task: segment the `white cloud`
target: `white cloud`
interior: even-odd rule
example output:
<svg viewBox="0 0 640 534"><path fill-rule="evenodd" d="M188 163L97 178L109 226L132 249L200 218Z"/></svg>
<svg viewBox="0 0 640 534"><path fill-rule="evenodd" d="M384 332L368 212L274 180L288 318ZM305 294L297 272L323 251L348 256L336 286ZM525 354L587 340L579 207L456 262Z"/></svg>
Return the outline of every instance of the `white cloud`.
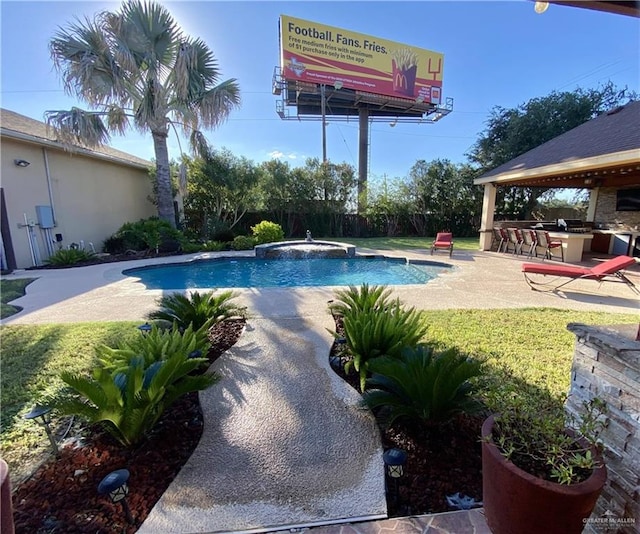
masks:
<svg viewBox="0 0 640 534"><path fill-rule="evenodd" d="M286 154L281 151L276 149L268 153L268 156L272 159L287 159L294 160L299 159L299 156L295 153L291 152L293 153Z"/></svg>

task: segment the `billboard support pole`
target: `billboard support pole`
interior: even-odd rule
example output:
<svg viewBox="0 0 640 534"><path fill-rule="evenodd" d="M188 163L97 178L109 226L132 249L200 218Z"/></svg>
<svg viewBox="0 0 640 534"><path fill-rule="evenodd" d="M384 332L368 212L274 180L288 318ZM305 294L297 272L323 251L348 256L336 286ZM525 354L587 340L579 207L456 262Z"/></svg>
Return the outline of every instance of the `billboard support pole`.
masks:
<svg viewBox="0 0 640 534"><path fill-rule="evenodd" d="M322 160L325 164L327 160L326 139L326 88L325 84L321 84L321 104L322 126Z"/></svg>
<svg viewBox="0 0 640 534"><path fill-rule="evenodd" d="M358 107L359 119L359 159L358 182L358 214L362 214L364 210L366 202L366 189L368 173L369 127L369 109L365 107Z"/></svg>

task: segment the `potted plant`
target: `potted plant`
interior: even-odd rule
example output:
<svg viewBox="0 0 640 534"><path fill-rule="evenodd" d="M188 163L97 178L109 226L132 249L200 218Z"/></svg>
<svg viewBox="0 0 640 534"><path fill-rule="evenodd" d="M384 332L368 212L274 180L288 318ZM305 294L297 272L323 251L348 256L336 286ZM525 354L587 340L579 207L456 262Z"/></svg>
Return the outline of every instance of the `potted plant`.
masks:
<svg viewBox="0 0 640 534"><path fill-rule="evenodd" d="M543 408L523 401L509 404L498 414L492 415L483 423L482 430L483 502L487 523L494 534L577 534L581 533L606 481L607 473L602 458L598 436L602 427L606 405L599 398L584 403L584 411L579 420L567 414L561 404L550 404Z"/></svg>

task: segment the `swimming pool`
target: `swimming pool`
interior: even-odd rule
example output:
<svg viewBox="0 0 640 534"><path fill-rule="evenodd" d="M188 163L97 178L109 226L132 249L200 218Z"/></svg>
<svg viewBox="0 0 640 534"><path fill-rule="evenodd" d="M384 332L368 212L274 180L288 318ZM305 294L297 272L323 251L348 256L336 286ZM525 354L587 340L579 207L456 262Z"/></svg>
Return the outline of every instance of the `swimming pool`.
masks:
<svg viewBox="0 0 640 534"><path fill-rule="evenodd" d="M360 285L366 283L373 285L392 285L425 284L443 272L448 272L454 267L444 263L421 261L409 261L399 258L377 257L288 259L233 258L229 257L135 268L122 271L125 275L135 277L149 289L180 290L195 288L300 287Z"/></svg>

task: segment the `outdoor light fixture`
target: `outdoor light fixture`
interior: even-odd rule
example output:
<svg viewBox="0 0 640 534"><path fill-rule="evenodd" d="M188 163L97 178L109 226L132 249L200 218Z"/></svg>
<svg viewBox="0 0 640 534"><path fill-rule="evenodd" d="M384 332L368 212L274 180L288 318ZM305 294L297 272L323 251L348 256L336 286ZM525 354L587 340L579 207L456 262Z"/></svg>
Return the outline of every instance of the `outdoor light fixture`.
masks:
<svg viewBox="0 0 640 534"><path fill-rule="evenodd" d="M46 406L41 406L35 405L31 411L24 416L25 419L32 420L36 423L44 427L45 431L50 442L55 455L59 455L59 449L50 427L51 418L50 416L51 408Z"/></svg>
<svg viewBox="0 0 640 534"><path fill-rule="evenodd" d="M336 90L340 90L343 86L343 83L340 81L338 80L334 82L334 87Z"/></svg>
<svg viewBox="0 0 640 534"><path fill-rule="evenodd" d="M393 128L394 127L396 126L397 122L397 121L395 118L393 121L389 123L389 126Z"/></svg>
<svg viewBox="0 0 640 534"><path fill-rule="evenodd" d="M416 103L418 103L419 104L424 102L424 97L421 95L420 95L415 99Z"/></svg>
<svg viewBox="0 0 640 534"><path fill-rule="evenodd" d="M334 370L338 370L343 369L346 364L350 358L346 348L347 339L343 337L337 337L334 341L335 349L334 354L330 358L330 365Z"/></svg>
<svg viewBox="0 0 640 534"><path fill-rule="evenodd" d="M14 159L14 163L16 166L23 167L28 167L30 164L30 162L26 160L22 159Z"/></svg>
<svg viewBox="0 0 640 534"><path fill-rule="evenodd" d="M543 1L536 1L534 7L534 9L537 14L541 14L545 12L547 10L549 6L549 2Z"/></svg>
<svg viewBox="0 0 640 534"><path fill-rule="evenodd" d="M114 471L105 476L98 486L98 492L101 494L108 494L110 500L114 503L120 502L124 510L127 520L130 524L134 523L126 498L129 492L127 481L130 475L129 471L126 469L121 469Z"/></svg>
<svg viewBox="0 0 640 534"><path fill-rule="evenodd" d="M393 480L394 491L393 496L394 501L397 502L399 494L398 486L399 480L404 474L404 468L407 458L407 453L401 449L393 448L386 450L383 454L383 459L388 477Z"/></svg>
<svg viewBox="0 0 640 534"><path fill-rule="evenodd" d="M401 449L393 448L383 452L383 457L388 477L396 479L401 478L404 474L404 468L407 458L407 453Z"/></svg>
<svg viewBox="0 0 640 534"><path fill-rule="evenodd" d="M152 329L154 327L147 322L144 323L144 324L137 327L140 332L144 335L148 334Z"/></svg>

